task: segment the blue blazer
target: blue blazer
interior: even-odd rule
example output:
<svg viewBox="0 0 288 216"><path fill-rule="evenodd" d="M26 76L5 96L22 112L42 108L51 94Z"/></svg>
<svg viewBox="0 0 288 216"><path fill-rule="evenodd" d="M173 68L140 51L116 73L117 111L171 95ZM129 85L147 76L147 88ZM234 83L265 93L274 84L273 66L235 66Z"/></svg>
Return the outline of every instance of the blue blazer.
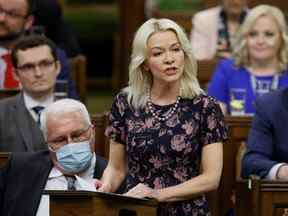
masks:
<svg viewBox="0 0 288 216"><path fill-rule="evenodd" d="M283 162L288 163L288 92L288 88L287 88L259 97L256 101L255 105L256 111L248 138L247 149L242 161L242 168L241 175L245 178L252 174L258 175L262 178L266 177L272 167L278 163Z"/></svg>

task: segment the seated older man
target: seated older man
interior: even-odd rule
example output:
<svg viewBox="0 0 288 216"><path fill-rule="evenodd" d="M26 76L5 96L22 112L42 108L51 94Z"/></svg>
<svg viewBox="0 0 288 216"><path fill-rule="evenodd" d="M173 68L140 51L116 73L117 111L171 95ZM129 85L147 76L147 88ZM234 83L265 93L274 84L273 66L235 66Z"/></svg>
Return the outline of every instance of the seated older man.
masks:
<svg viewBox="0 0 288 216"><path fill-rule="evenodd" d="M45 140L48 146L48 150L34 153L23 152L21 153L12 153L7 165L0 173L0 215L4 216L7 215L13 216L24 215L36 215L40 204L42 204L41 199L43 190L91 190L95 189L97 179L101 177L103 170L106 166L106 161L102 158L94 153L94 132L88 112L86 108L81 102L71 99L63 99L50 104L41 115L41 128L43 132Z"/></svg>

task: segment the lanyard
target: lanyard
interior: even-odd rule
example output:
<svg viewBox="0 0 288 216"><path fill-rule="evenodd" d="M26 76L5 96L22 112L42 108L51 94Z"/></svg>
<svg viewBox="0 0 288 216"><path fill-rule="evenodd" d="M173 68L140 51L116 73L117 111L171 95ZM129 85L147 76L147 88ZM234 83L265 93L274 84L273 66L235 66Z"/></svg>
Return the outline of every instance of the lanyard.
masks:
<svg viewBox="0 0 288 216"><path fill-rule="evenodd" d="M272 83L271 83L269 91L274 91L278 89L279 81L279 74L275 74L272 79ZM256 76L251 74L250 76L251 84L254 95L257 95L257 81ZM263 90L263 92L268 89L260 89L260 91Z"/></svg>

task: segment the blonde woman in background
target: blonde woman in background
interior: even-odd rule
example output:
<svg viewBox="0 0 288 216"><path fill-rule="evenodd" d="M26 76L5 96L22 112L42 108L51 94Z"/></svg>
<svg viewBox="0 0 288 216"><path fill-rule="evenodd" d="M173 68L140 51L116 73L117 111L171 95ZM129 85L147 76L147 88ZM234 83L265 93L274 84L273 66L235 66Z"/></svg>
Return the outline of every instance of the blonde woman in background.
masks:
<svg viewBox="0 0 288 216"><path fill-rule="evenodd" d="M192 55L189 41L182 29L174 22L168 19L150 19L142 25L136 33L133 44L132 56L129 71L129 85L117 95L112 106L109 125L105 134L111 138L110 147L109 164L102 177L102 184L99 191L114 192L126 176L127 191L126 195L136 197L151 197L161 202L158 214L159 216L170 215L180 216L191 215L210 215L204 193L217 189L220 180L222 167L222 141L226 138L227 134L222 113L218 104L211 97L205 96L199 86L196 76L196 62Z"/></svg>
<svg viewBox="0 0 288 216"><path fill-rule="evenodd" d="M233 91L242 90L245 94L243 106L245 113L252 114L256 111L253 105L255 98L272 91L288 86L288 75L287 71L288 51L287 25L283 13L277 7L266 5L261 5L252 9L249 13L241 27L239 35L235 45L233 59L227 59L219 62L216 68L213 76L208 88L208 94L219 100L224 113L230 114L234 104L232 98Z"/></svg>

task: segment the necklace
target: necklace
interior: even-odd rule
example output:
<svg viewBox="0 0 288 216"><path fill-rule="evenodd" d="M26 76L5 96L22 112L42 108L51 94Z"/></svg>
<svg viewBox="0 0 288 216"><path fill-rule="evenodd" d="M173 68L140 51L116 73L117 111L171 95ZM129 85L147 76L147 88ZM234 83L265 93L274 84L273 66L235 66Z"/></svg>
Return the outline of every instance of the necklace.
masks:
<svg viewBox="0 0 288 216"><path fill-rule="evenodd" d="M255 75L251 75L250 77L252 89L254 94L257 95L257 93L262 93L260 92L267 93L271 91L269 90L274 91L278 89L279 81L279 76L278 74L274 74L272 79L271 84L270 86L265 86L265 89L263 86L259 86L260 88L257 87L257 79Z"/></svg>
<svg viewBox="0 0 288 216"><path fill-rule="evenodd" d="M179 102L181 98L180 96L177 96L177 98L175 103L171 109L170 107L170 109L166 114L166 115L161 116L157 113L156 112L153 106L152 99L151 101L151 96L149 96L147 103L149 112L151 113L153 117L159 121L165 121L169 119L175 112L177 110L179 103Z"/></svg>

